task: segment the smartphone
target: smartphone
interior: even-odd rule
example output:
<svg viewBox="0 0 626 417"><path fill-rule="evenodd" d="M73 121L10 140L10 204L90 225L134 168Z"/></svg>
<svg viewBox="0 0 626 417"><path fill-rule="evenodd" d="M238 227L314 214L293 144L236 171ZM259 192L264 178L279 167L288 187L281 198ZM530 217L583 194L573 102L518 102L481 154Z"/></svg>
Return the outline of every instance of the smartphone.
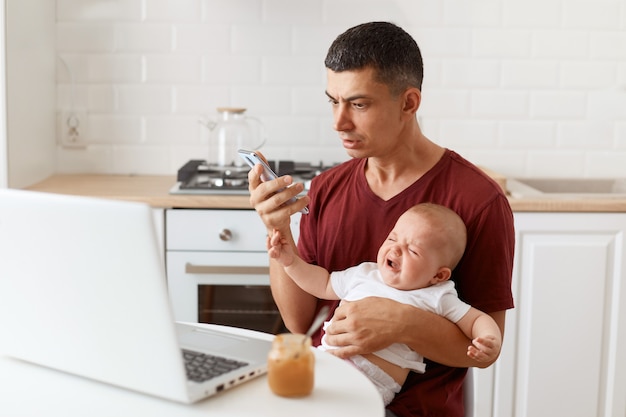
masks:
<svg viewBox="0 0 626 417"><path fill-rule="evenodd" d="M251 167L253 167L258 164L262 165L263 169L263 172L260 177L263 182L269 181L278 178L278 176L271 168L256 152L248 150L243 149L239 149L238 152L241 158L245 160L247 164ZM308 207L304 207L300 212L308 215L309 211ZM291 199L287 201L287 204L295 203L297 200L294 196ZM284 190L284 187L278 191Z"/></svg>

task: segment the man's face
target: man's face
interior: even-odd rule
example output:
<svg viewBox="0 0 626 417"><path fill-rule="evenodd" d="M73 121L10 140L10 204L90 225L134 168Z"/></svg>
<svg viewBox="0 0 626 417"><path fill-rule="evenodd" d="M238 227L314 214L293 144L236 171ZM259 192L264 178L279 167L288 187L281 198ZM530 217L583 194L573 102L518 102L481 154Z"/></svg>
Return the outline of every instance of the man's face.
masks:
<svg viewBox="0 0 626 417"><path fill-rule="evenodd" d="M402 94L397 97L391 95L387 86L374 80L374 69L366 68L360 70L336 72L327 69L327 95L331 104L334 118L334 128L338 133L344 147L349 155L358 158L383 156L395 147L406 119L406 114L402 112L404 100Z"/></svg>

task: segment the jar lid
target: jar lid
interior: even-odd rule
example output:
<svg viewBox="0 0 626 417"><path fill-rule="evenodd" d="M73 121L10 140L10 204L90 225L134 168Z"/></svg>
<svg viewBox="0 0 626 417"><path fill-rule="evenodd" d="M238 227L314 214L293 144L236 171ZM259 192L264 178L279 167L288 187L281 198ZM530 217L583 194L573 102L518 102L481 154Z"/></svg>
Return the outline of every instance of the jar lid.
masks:
<svg viewBox="0 0 626 417"><path fill-rule="evenodd" d="M230 107L219 107L218 106L217 111L221 113L225 112L230 113L242 113L246 111L247 110L246 108Z"/></svg>

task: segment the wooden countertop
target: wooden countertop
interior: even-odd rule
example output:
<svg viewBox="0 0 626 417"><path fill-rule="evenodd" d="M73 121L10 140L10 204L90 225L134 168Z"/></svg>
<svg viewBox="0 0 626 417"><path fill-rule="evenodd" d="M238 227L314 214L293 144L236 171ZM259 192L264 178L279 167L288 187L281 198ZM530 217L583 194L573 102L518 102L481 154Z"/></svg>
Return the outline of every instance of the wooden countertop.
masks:
<svg viewBox="0 0 626 417"><path fill-rule="evenodd" d="M75 175L65 174L59 174L26 188L29 190L74 195L78 195L131 201L142 202L158 208L209 208L250 209L248 195L173 195L168 192L176 183L176 176L112 175L86 174ZM560 199L508 198L514 212L626 212L626 199L580 199L572 200Z"/></svg>
<svg viewBox="0 0 626 417"><path fill-rule="evenodd" d="M250 209L249 197L245 195L186 195L179 194L175 195L169 194L169 190L176 184L176 176L110 175L86 174L76 175L58 174L50 177L43 181L26 188L28 190L64 194L106 198L140 202L146 203L154 207L163 208L225 208Z"/></svg>

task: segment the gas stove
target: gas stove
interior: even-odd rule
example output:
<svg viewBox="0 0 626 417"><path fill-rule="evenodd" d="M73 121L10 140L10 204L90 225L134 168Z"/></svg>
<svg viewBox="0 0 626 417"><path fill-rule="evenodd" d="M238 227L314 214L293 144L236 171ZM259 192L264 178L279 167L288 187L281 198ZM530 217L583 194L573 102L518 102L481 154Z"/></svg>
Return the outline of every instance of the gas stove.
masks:
<svg viewBox="0 0 626 417"><path fill-rule="evenodd" d="M177 182L170 190L170 194L204 194L244 195L249 194L247 176L250 169L247 165L243 166L220 166L208 164L205 160L191 160L177 171ZM317 165L309 163L281 160L277 161L269 161L269 165L279 176L291 174L295 182L303 182L305 186L305 191L309 189L310 181L317 175L335 165L325 165L321 162Z"/></svg>

